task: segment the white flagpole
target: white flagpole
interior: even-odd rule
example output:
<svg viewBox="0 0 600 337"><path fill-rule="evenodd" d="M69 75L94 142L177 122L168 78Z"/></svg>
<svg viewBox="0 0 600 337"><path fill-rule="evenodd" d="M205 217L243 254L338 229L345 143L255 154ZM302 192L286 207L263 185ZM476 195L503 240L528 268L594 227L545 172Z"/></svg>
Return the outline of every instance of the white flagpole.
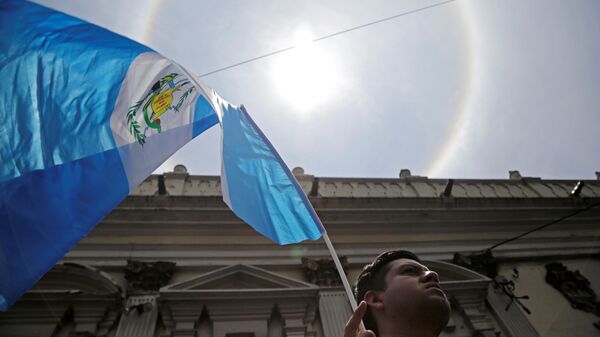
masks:
<svg viewBox="0 0 600 337"><path fill-rule="evenodd" d="M357 303L355 297L343 268L336 252L332 244L327 232L325 228L322 224L320 218L317 216L320 225L324 230L323 234L323 238L333 260L343 285L349 301L353 312L356 311ZM359 328L360 331L365 331L366 329L362 320L361 320Z"/></svg>
<svg viewBox="0 0 600 337"><path fill-rule="evenodd" d="M348 280L346 276L340 261L336 252L332 244L326 231L323 234L323 238L334 262L339 275L341 279L346 292L348 298L350 302L352 310L355 311L357 307L357 303Z"/></svg>
<svg viewBox="0 0 600 337"><path fill-rule="evenodd" d="M342 266L337 254L330 240L326 230L323 233L323 238L333 260L339 275L344 287L351 306L353 312L356 311L357 303L354 295L352 291L348 280ZM361 332L366 330L363 321L361 320L359 328ZM319 218L317 218L323 229L324 227Z"/></svg>

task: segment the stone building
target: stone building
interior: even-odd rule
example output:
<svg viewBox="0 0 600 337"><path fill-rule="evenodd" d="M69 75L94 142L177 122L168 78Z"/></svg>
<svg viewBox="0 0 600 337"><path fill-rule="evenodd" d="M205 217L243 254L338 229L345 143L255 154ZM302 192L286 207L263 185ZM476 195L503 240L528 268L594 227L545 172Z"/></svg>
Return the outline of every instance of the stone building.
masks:
<svg viewBox="0 0 600 337"><path fill-rule="evenodd" d="M257 234L234 215L221 200L219 176L190 176L182 165L178 165L173 172L150 176L70 252L6 313L0 314L0 336L97 336L300 337L338 337L350 313L349 305L324 243L320 240L280 247ZM600 207L591 208L565 220L488 250L496 244L600 202L600 173L597 180L548 180L522 176L515 170L508 179L488 180L453 179L429 179L403 170L397 179L315 178L297 167L294 173L322 220L352 282L365 264L382 251L399 248L415 251L430 268L438 271L453 308L451 320L442 336L600 336L600 305L594 291L600 291Z"/></svg>

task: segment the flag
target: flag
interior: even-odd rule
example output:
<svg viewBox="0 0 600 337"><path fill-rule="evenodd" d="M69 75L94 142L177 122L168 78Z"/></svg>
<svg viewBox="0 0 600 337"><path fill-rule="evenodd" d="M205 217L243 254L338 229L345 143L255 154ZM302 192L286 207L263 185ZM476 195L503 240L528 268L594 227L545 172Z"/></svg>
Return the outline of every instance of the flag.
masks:
<svg viewBox="0 0 600 337"><path fill-rule="evenodd" d="M222 180L224 200L236 214L259 232L280 244L284 244L319 238L323 229L310 203L275 150L243 108L238 108L221 99L214 91L201 83L183 67L143 45L81 20L29 2L6 0L0 2L0 76L3 81L0 92L0 311L5 311L153 171L180 147L210 127L221 122L223 138Z"/></svg>
<svg viewBox="0 0 600 337"><path fill-rule="evenodd" d="M193 79L184 68L142 45L79 19L25 1L0 1L0 8L0 140L0 310L6 310L143 180L180 147L208 128L218 123L218 118L201 85L194 85Z"/></svg>
<svg viewBox="0 0 600 337"><path fill-rule="evenodd" d="M315 240L321 237L324 229L311 204L287 166L269 141L248 114L243 106L239 108L219 99L216 110L221 118L222 138L222 161L221 182L224 200L234 213L261 234L280 244L296 243L305 240Z"/></svg>

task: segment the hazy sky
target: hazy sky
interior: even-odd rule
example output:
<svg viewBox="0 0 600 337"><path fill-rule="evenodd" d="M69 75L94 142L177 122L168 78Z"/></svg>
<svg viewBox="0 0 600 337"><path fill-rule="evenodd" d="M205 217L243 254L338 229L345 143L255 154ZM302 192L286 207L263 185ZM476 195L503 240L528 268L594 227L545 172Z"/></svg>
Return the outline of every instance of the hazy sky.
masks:
<svg viewBox="0 0 600 337"><path fill-rule="evenodd" d="M436 3L432 1L146 1L116 1L44 0L38 2L99 25L147 45L199 75L289 46L300 45L296 49L201 78L232 104L243 104L291 168L301 165L307 173L319 176L396 177L401 168L410 168L413 174L441 178L507 178L509 170L518 169L525 177L593 179L600 166L600 0L542 1L460 0L313 43L307 42L312 39ZM157 173L169 171L178 163L186 165L190 174L220 174L219 127L215 126L184 147L158 169Z"/></svg>

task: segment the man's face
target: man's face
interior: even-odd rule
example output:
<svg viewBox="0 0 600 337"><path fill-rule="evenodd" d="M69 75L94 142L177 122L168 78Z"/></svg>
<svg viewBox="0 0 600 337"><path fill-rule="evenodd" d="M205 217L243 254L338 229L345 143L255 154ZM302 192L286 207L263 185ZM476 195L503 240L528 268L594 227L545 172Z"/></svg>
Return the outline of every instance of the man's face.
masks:
<svg viewBox="0 0 600 337"><path fill-rule="evenodd" d="M446 325L449 318L450 310L450 306L447 297L440 287L438 274L430 270L425 266L411 259L400 259L389 262L389 271L385 274L386 289L379 295L384 305L384 309L388 315L393 316L402 317L406 319L424 320L429 320L433 319L443 324L442 327Z"/></svg>

